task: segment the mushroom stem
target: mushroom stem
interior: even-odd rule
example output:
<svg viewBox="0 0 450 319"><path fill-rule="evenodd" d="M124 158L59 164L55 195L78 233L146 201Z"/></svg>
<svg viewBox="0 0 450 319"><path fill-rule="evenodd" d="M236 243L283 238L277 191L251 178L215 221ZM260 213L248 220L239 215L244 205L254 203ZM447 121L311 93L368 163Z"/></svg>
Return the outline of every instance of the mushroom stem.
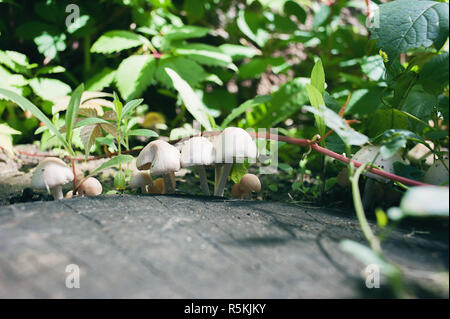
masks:
<svg viewBox="0 0 450 319"><path fill-rule="evenodd" d="M203 193L208 196L210 195L209 188L207 182L205 167L202 165L197 165L197 169L200 177L200 182Z"/></svg>
<svg viewBox="0 0 450 319"><path fill-rule="evenodd" d="M166 174L163 175L164 183L164 189L166 194L173 194L175 191L175 185L176 187L175 181L175 177L173 172Z"/></svg>
<svg viewBox="0 0 450 319"><path fill-rule="evenodd" d="M364 188L363 196L362 200L363 208L366 210L370 210L373 205L374 201L374 193L373 195L374 190L375 182L372 178L368 178L366 181Z"/></svg>
<svg viewBox="0 0 450 319"><path fill-rule="evenodd" d="M231 170L233 163L225 163L221 174L219 180L217 188L217 191L215 195L218 196L222 197L224 192L224 189L226 185L227 179Z"/></svg>
<svg viewBox="0 0 450 319"><path fill-rule="evenodd" d="M55 200L59 200L63 199L62 185L56 185L50 189L53 196Z"/></svg>
<svg viewBox="0 0 450 319"><path fill-rule="evenodd" d="M218 193L217 192L218 185L222 170L223 166L222 164L216 164L215 167L215 172L214 189L214 194Z"/></svg>

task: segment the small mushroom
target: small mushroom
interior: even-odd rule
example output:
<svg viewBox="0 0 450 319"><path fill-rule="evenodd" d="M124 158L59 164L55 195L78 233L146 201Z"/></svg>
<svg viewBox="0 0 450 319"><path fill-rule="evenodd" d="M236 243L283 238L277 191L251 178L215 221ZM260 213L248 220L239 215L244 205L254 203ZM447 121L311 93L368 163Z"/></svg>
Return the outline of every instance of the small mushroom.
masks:
<svg viewBox="0 0 450 319"><path fill-rule="evenodd" d="M164 179L164 188L167 193L173 193L175 190L175 177L174 173L180 169L180 153L176 147L162 140L155 140L146 145L141 151L136 161L136 165L139 170L145 170L150 169L150 174L157 176L162 175Z"/></svg>
<svg viewBox="0 0 450 319"><path fill-rule="evenodd" d="M31 183L33 188L42 189L47 189L47 191L52 193L54 199L59 200L63 198L62 185L73 181L74 177L72 169L68 167L61 159L54 157L48 157L41 161L38 165L33 173Z"/></svg>
<svg viewBox="0 0 450 319"><path fill-rule="evenodd" d="M147 193L150 194L163 194L165 193L164 184L164 179L162 178L157 178L153 183L151 187L149 187Z"/></svg>
<svg viewBox="0 0 450 319"><path fill-rule="evenodd" d="M207 165L211 165L213 161L213 145L207 138L203 137L193 137L186 142L181 148L181 166L184 167L196 166L200 177L201 188L205 195L210 195L206 177L205 166Z"/></svg>
<svg viewBox="0 0 450 319"><path fill-rule="evenodd" d="M102 187L101 183L95 178L93 177L89 177L83 181L79 186L77 190L77 193L81 196L96 196L101 194L102 192Z"/></svg>
<svg viewBox="0 0 450 319"><path fill-rule="evenodd" d="M223 196L223 194L227 179L232 167L233 163L238 162L244 162L244 159L256 160L257 154L257 147L250 134L241 128L233 127L228 127L213 141L214 151L215 163L223 163L224 165L218 181L215 194L217 196Z"/></svg>
<svg viewBox="0 0 450 319"><path fill-rule="evenodd" d="M151 186L152 182L152 178L148 172L146 171L141 171L134 174L131 180L130 186L133 188L140 189L143 194L147 193L147 186Z"/></svg>
<svg viewBox="0 0 450 319"><path fill-rule="evenodd" d="M390 173L394 173L394 163L397 162L406 163L401 156L399 151L391 157L385 160L379 153L381 146L368 145L368 146L363 147L354 155L352 159L356 161L364 164L371 163L379 168L384 171ZM375 180L385 183L389 183L389 179L384 178L378 175L366 171L362 174L370 178L365 183L363 198L362 200L364 208L368 209L368 208L373 206L374 200L374 195L373 197L374 190Z"/></svg>
<svg viewBox="0 0 450 319"><path fill-rule="evenodd" d="M73 190L69 190L71 191L68 191L64 197L68 199L71 198L73 198Z"/></svg>
<svg viewBox="0 0 450 319"><path fill-rule="evenodd" d="M233 185L231 192L233 198L242 199L243 195L244 197L244 192L242 191L240 187L240 183L235 183L237 184Z"/></svg>
<svg viewBox="0 0 450 319"><path fill-rule="evenodd" d="M260 192L261 188L261 183L259 179L256 175L252 174L245 174L241 179L239 183L239 187L241 191L245 197L250 197L252 192L256 193Z"/></svg>

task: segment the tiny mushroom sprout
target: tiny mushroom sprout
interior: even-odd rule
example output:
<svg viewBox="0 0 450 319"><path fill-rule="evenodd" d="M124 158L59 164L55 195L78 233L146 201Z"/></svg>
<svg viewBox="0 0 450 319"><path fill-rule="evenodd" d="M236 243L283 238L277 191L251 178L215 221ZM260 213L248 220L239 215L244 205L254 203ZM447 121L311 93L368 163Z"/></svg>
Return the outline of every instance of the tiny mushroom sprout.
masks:
<svg viewBox="0 0 450 319"><path fill-rule="evenodd" d="M141 172L136 172L132 177L130 185L131 188L136 189L140 189L142 194L148 193L148 191L147 187L151 185L153 181L148 171L139 171Z"/></svg>
<svg viewBox="0 0 450 319"><path fill-rule="evenodd" d="M233 164L234 162L243 163L245 159L249 159L251 161L255 161L257 156L257 147L250 134L241 128L233 127L228 127L213 141L214 149L214 154L215 158L214 160L216 164L223 163L222 171L218 180L218 183L215 194L217 196L223 196L225 186Z"/></svg>
<svg viewBox="0 0 450 319"><path fill-rule="evenodd" d="M205 195L210 195L206 177L205 166L213 164L213 145L207 138L203 137L193 137L184 144L181 149L181 166L184 167L196 166L200 177L200 181L202 190Z"/></svg>
<svg viewBox="0 0 450 319"><path fill-rule="evenodd" d="M256 175L252 174L245 174L241 179L239 183L239 188L242 192L242 196L250 197L252 192L256 193L260 192L261 188L261 183L259 179Z"/></svg>
<svg viewBox="0 0 450 319"><path fill-rule="evenodd" d="M42 189L47 189L47 191L52 193L54 199L59 200L63 198L62 185L73 181L74 177L72 169L68 167L61 159L54 157L48 157L41 161L38 165L33 173L32 177L31 182L33 188Z"/></svg>
<svg viewBox="0 0 450 319"><path fill-rule="evenodd" d="M381 146L369 145L363 147L354 155L352 159L363 164L371 163L376 166L380 169L389 173L394 173L394 163L397 162L406 163L398 152L389 158L385 159L379 154ZM370 178L366 182L364 190L363 200L363 204L365 208L371 207L373 203L374 181L375 180L386 183L390 182L389 180L373 173L366 171L362 174Z"/></svg>
<svg viewBox="0 0 450 319"><path fill-rule="evenodd" d="M79 185L77 189L77 193L81 196L96 196L101 194L102 192L102 186L101 184L96 178L92 177L88 177Z"/></svg>
<svg viewBox="0 0 450 319"><path fill-rule="evenodd" d="M141 151L136 161L136 165L139 170L145 170L150 169L150 174L158 176L163 176L164 180L164 188L167 193L173 193L175 190L175 177L174 173L180 169L180 153L176 147L162 140L155 140L146 145Z"/></svg>

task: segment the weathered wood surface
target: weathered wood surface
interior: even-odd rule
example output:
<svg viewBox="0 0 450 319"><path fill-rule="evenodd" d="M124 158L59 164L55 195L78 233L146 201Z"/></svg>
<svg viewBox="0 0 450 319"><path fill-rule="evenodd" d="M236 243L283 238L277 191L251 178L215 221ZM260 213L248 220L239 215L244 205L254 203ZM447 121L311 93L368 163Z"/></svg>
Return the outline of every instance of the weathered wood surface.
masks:
<svg viewBox="0 0 450 319"><path fill-rule="evenodd" d="M380 296L380 289L366 289L361 274L364 266L338 249L339 240L346 238L363 241L357 220L353 217L340 212L272 202L226 201L208 198L181 196L138 196L124 195L81 198L59 201L24 203L0 207L0 297L19 298L25 297L54 298L154 298L343 298ZM448 271L448 235L411 232L410 226L396 231L384 245L388 257L394 261L418 270L435 271ZM78 264L81 272L79 289L68 289L65 285L67 264Z"/></svg>

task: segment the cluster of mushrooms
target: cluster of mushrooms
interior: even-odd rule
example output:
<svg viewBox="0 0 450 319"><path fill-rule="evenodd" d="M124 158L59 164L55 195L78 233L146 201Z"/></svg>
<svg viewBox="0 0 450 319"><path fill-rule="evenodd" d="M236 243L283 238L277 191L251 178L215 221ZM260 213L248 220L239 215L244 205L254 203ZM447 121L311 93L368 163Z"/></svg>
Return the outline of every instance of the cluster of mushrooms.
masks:
<svg viewBox="0 0 450 319"><path fill-rule="evenodd" d="M195 167L200 177L200 185L204 195L211 195L206 176L206 167L214 167L215 173L214 196L223 196L228 178L234 163L255 162L258 154L256 145L249 133L238 127L229 127L219 134L207 136L197 136L181 141L174 145L162 140L155 140L147 144L141 151L136 160L136 166L139 171L134 174L130 183L131 188L139 189L143 194L167 194L174 193L176 188L175 172L187 167ZM62 186L74 180L73 171L61 160L50 156L39 163L32 176L32 188L48 189L56 200L63 199ZM261 191L261 184L257 176L252 174L245 174L239 182L232 187L232 197L251 199L250 193ZM99 181L92 176L82 180L81 184L77 188L77 196L95 196L101 194L102 187ZM65 197L73 197L74 193L68 192ZM161 176L154 181L151 176Z"/></svg>

